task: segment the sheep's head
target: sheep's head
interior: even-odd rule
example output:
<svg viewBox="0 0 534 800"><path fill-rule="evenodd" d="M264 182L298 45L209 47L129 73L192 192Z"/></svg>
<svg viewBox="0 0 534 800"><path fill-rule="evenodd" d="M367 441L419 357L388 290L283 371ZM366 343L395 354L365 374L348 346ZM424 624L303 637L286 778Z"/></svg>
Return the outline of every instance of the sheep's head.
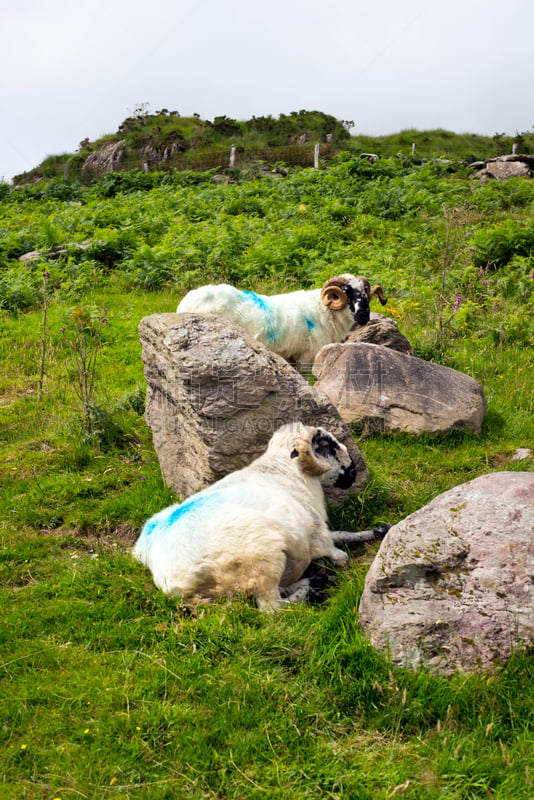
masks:
<svg viewBox="0 0 534 800"><path fill-rule="evenodd" d="M317 428L303 426L299 431L295 439L294 449L291 454L291 458L298 458L299 465L304 473L311 476L323 476L322 482L341 488L349 488L353 483L356 476L356 468L345 446L338 441L333 435L321 427Z"/></svg>
<svg viewBox="0 0 534 800"><path fill-rule="evenodd" d="M381 286L377 285L371 287L369 280L361 276L356 277L349 274L344 274L332 278L325 282L321 290L321 300L326 307L335 312L349 307L354 321L360 325L365 325L370 320L370 300L376 294L384 305L387 301Z"/></svg>

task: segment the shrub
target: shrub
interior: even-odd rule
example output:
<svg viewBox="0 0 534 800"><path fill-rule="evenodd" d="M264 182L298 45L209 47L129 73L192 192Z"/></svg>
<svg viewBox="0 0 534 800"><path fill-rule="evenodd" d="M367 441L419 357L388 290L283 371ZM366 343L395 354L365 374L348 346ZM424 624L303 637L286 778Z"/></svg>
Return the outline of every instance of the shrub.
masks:
<svg viewBox="0 0 534 800"><path fill-rule="evenodd" d="M110 173L104 176L98 185L98 190L101 195L106 198L114 197L118 194L136 191L146 191L154 187L154 175L140 170L130 170L123 172L116 172Z"/></svg>
<svg viewBox="0 0 534 800"><path fill-rule="evenodd" d="M508 219L488 230L480 230L473 236L473 251L472 255L474 266L481 267L489 266L498 269L504 266L515 256L534 256L534 222L525 223L512 219Z"/></svg>
<svg viewBox="0 0 534 800"><path fill-rule="evenodd" d="M81 185L78 180L72 181L56 178L49 181L44 188L42 194L44 198L53 198L64 201L75 201L80 200L82 193Z"/></svg>
<svg viewBox="0 0 534 800"><path fill-rule="evenodd" d="M41 298L40 291L40 285L36 276L30 271L21 271L20 268L12 268L0 275L0 307L12 312L25 311L38 307Z"/></svg>
<svg viewBox="0 0 534 800"><path fill-rule="evenodd" d="M174 269L169 252L165 249L155 247L153 248L145 244L140 247L129 263L127 270L131 277L134 286L149 290L157 290L172 282L174 278Z"/></svg>
<svg viewBox="0 0 534 800"><path fill-rule="evenodd" d="M98 446L104 450L115 448L119 449L123 448L127 441L127 435L122 425L117 422L109 411L102 406L97 404L89 404L86 409L87 416L86 420L88 423L81 433L84 441Z"/></svg>
<svg viewBox="0 0 534 800"><path fill-rule="evenodd" d="M25 253L35 250L38 246L37 241L37 234L22 226L21 228L8 234L5 238L0 239L0 259L17 259Z"/></svg>
<svg viewBox="0 0 534 800"><path fill-rule="evenodd" d="M492 181L475 188L470 199L470 204L476 207L479 211L506 210L513 207L522 208L534 202L534 181L528 181L523 178L512 178L506 181Z"/></svg>
<svg viewBox="0 0 534 800"><path fill-rule="evenodd" d="M248 196L243 194L243 195L232 198L226 205L225 209L226 213L233 216L237 216L241 214L254 215L252 216L265 217L265 212L263 206L260 200L252 196Z"/></svg>
<svg viewBox="0 0 534 800"><path fill-rule="evenodd" d="M85 259L102 264L106 268L111 269L115 267L134 251L137 243L135 233L131 230L126 229L124 230L114 230L102 232L98 232L97 236L83 252L83 259Z"/></svg>

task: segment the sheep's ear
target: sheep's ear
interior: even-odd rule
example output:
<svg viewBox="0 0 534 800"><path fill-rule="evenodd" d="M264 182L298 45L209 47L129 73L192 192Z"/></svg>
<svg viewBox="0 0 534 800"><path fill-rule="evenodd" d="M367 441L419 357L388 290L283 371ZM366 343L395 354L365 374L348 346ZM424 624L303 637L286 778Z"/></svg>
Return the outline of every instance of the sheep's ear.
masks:
<svg viewBox="0 0 534 800"><path fill-rule="evenodd" d="M326 461L317 457L313 449L313 437L316 432L316 428L303 428L295 442L295 448L298 453L298 459L299 465L303 472L311 476L319 476L329 471L331 467Z"/></svg>
<svg viewBox="0 0 534 800"><path fill-rule="evenodd" d="M323 304L333 311L341 310L348 304L348 298L342 287L347 285L347 279L340 277L334 277L325 282L321 290L320 298Z"/></svg>
<svg viewBox="0 0 534 800"><path fill-rule="evenodd" d="M384 294L382 287L380 285L376 285L371 288L369 295L370 300L376 293L382 305L384 305L387 303L387 299Z"/></svg>

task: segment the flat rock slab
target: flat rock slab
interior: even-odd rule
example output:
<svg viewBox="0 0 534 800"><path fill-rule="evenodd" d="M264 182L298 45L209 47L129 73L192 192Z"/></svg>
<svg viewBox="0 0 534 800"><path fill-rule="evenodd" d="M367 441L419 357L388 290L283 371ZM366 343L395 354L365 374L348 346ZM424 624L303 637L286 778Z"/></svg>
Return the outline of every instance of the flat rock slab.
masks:
<svg viewBox="0 0 534 800"><path fill-rule="evenodd" d="M456 430L479 434L486 411L486 401L482 388L473 378L448 367L435 364L376 344L346 342L327 346L321 349L314 362L313 374L317 378L315 388L328 396L348 425L366 425L370 430L416 434L426 433L433 435Z"/></svg>
<svg viewBox="0 0 534 800"><path fill-rule="evenodd" d="M360 493L368 480L368 471L362 456L347 426L326 396L320 394L284 360L247 335L239 326L213 315L165 313L144 317L139 326L147 390L145 418L152 431L154 445L166 483L181 497L188 496L231 472L247 465L264 451L274 431L286 423L299 420L308 425L319 425L328 429L348 448L358 471L356 481L352 488L344 491L325 486L325 495L329 503L340 504L351 495Z"/></svg>
<svg viewBox="0 0 534 800"><path fill-rule="evenodd" d="M514 177L529 177L532 175L532 171L528 165L528 164L520 162L488 162L485 168L485 172L498 180L505 180Z"/></svg>
<svg viewBox="0 0 534 800"><path fill-rule="evenodd" d="M472 164L475 167L480 167L475 176L484 181L488 179L506 180L515 177L524 177L531 178L534 173L534 156L523 154L511 154L486 160L485 162Z"/></svg>
<svg viewBox="0 0 534 800"><path fill-rule="evenodd" d="M435 672L448 675L455 671L489 670L507 659L514 647L534 646L534 472L498 472L485 475L442 494L389 530L367 575L359 609L360 622L374 647L390 654L394 664L415 669L423 665Z"/></svg>

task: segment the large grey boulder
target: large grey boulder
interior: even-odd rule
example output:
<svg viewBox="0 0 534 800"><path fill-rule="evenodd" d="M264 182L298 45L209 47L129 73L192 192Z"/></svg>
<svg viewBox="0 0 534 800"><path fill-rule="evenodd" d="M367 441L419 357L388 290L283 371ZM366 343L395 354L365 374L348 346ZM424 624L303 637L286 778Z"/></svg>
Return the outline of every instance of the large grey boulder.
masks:
<svg viewBox="0 0 534 800"><path fill-rule="evenodd" d="M349 450L358 471L355 485L346 492L329 487L325 492L328 502L335 504L362 490L368 478L367 468L348 428L328 399L320 394L283 359L252 339L237 325L214 315L164 313L145 317L139 325L147 390L145 418L152 431L154 445L166 483L180 496L187 496L219 479L228 473L245 466L264 451L274 431L283 424L298 420L311 425L320 425L330 430Z"/></svg>
<svg viewBox="0 0 534 800"><path fill-rule="evenodd" d="M374 647L389 653L394 664L417 668L423 665L438 673L449 674L455 671L487 670L508 657L514 648L534 645L534 472L499 472L485 475L442 494L389 530L367 575L359 609L360 621Z"/></svg>
<svg viewBox="0 0 534 800"><path fill-rule="evenodd" d="M328 396L348 425L364 425L371 430L416 434L427 433L432 435L456 430L479 434L486 411L486 401L482 388L473 378L448 367L435 364L376 344L346 342L327 346L321 349L314 362L313 373L316 378L315 388Z"/></svg>

